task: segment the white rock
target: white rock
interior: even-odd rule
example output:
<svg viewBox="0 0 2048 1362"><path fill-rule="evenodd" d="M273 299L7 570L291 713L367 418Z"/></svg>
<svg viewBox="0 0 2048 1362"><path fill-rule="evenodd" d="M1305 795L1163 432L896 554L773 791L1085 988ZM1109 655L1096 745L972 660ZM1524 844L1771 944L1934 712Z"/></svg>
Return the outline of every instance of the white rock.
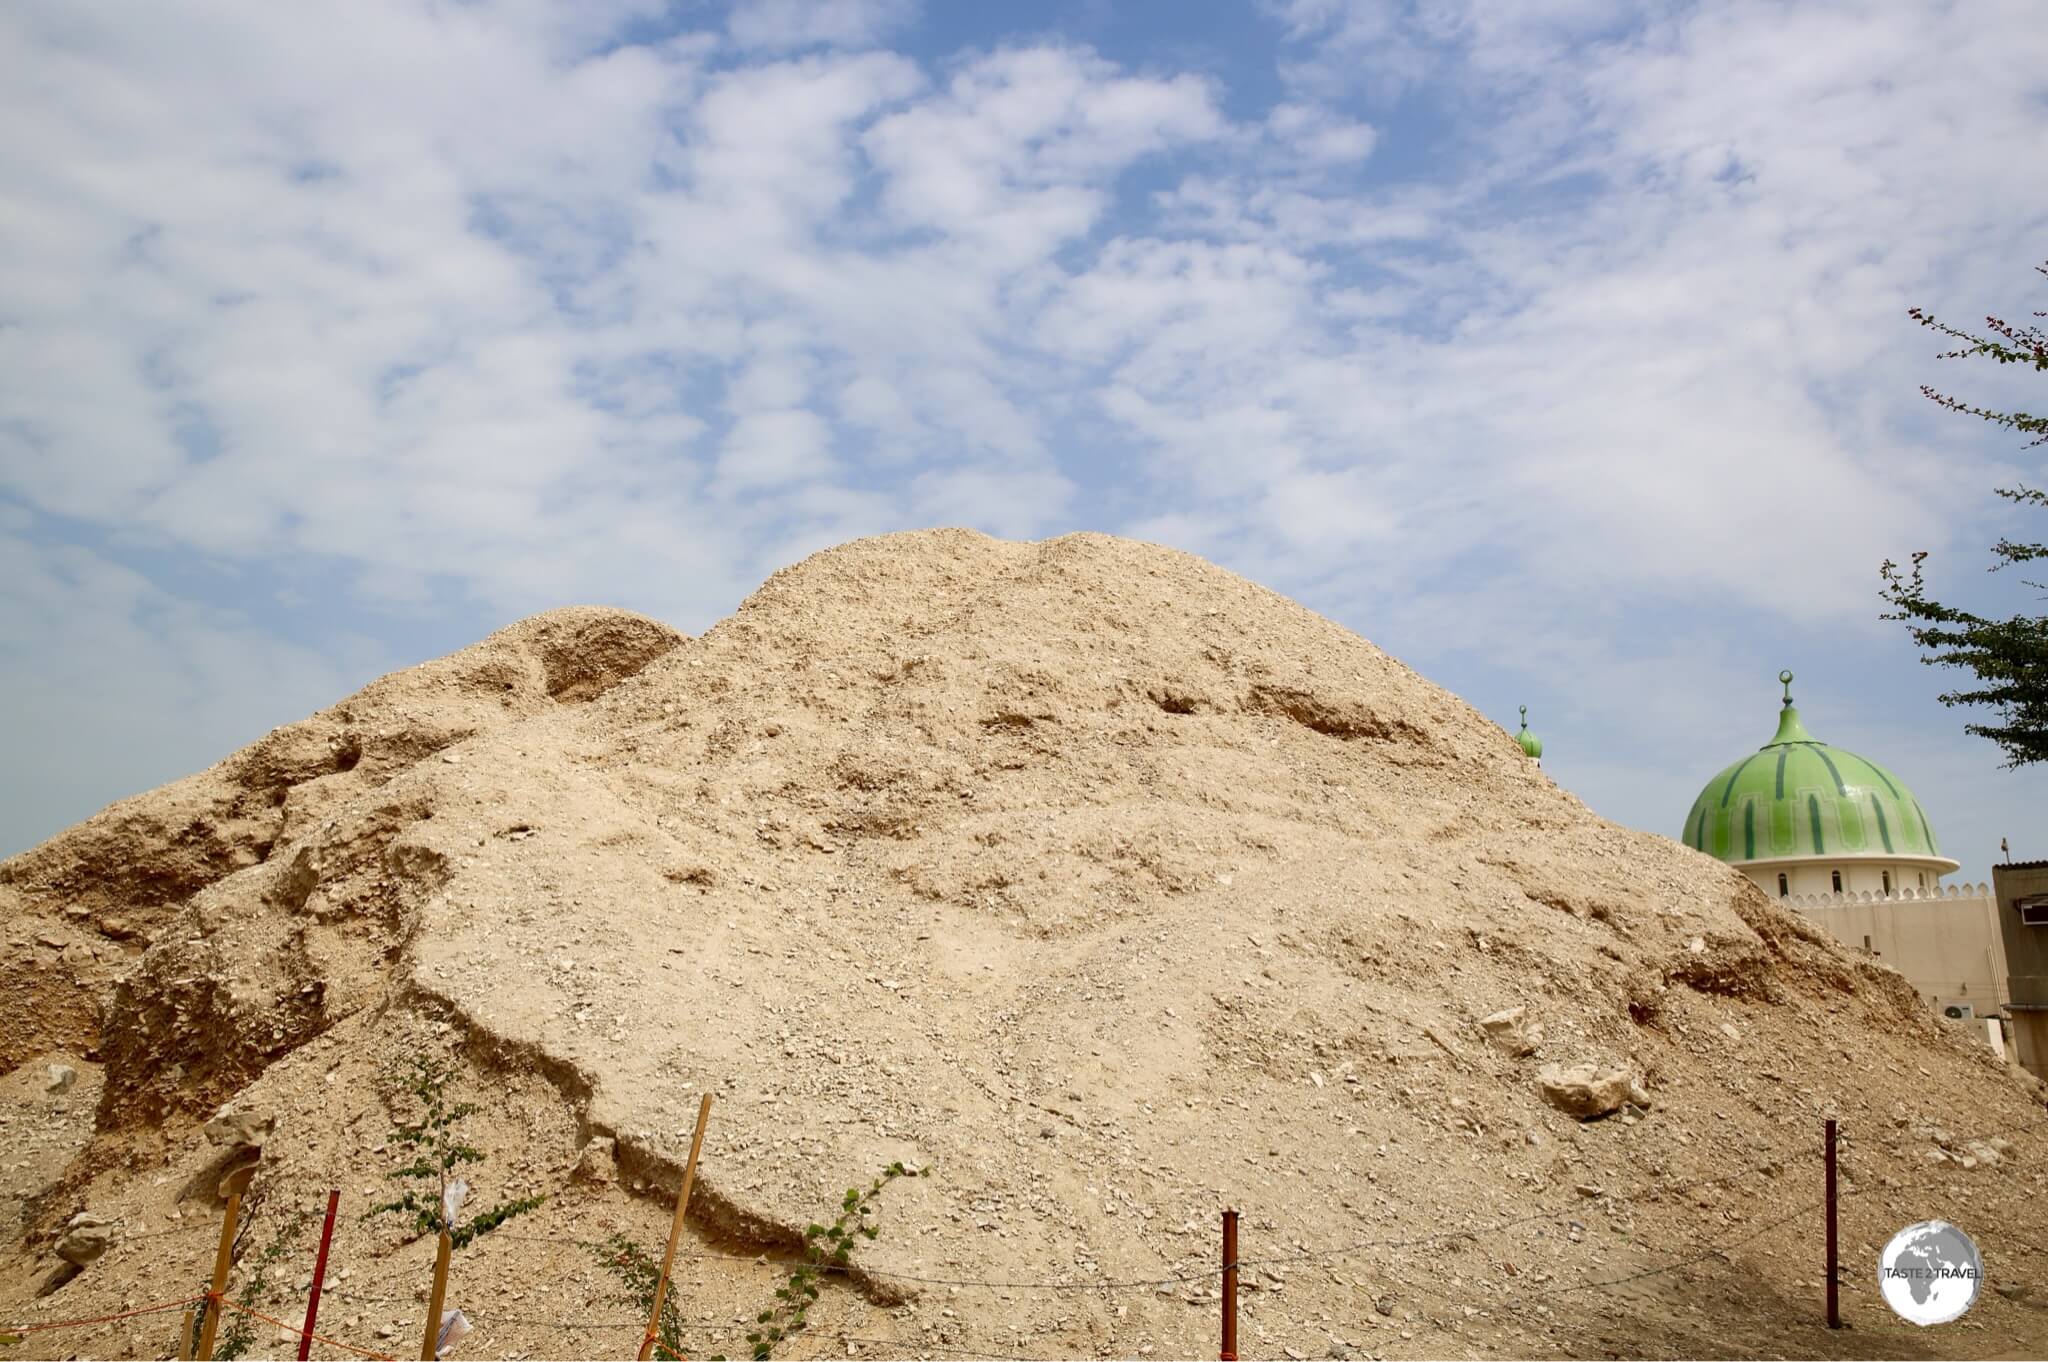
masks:
<svg viewBox="0 0 2048 1362"><path fill-rule="evenodd" d="M599 1185L616 1181L615 1143L611 1138L598 1137L590 1140L585 1146L571 1174L572 1178L580 1182Z"/></svg>
<svg viewBox="0 0 2048 1362"><path fill-rule="evenodd" d="M1646 1107L1651 1103L1648 1094L1634 1077L1622 1070L1605 1070L1588 1063L1565 1068L1554 1064L1545 1066L1536 1079L1543 1098L1558 1109L1581 1120L1605 1116L1630 1104Z"/></svg>
<svg viewBox="0 0 2048 1362"><path fill-rule="evenodd" d="M94 1262L112 1246L115 1232L115 1223L90 1212L81 1212L69 1220L54 1249L59 1257L82 1268Z"/></svg>
<svg viewBox="0 0 2048 1362"><path fill-rule="evenodd" d="M1481 1018L1478 1024L1489 1040L1509 1054L1519 1057L1531 1054L1540 1046L1543 1033L1540 1023L1529 1023L1526 1018L1526 1008L1517 1006Z"/></svg>
<svg viewBox="0 0 2048 1362"><path fill-rule="evenodd" d="M251 1111L236 1111L231 1108L223 1108L202 1128L206 1137L214 1146L230 1148L242 1146L261 1147L275 1127L276 1117Z"/></svg>
<svg viewBox="0 0 2048 1362"><path fill-rule="evenodd" d="M78 1076L76 1069L68 1064L55 1063L48 1065L48 1075L46 1091L52 1094L66 1093L74 1084Z"/></svg>

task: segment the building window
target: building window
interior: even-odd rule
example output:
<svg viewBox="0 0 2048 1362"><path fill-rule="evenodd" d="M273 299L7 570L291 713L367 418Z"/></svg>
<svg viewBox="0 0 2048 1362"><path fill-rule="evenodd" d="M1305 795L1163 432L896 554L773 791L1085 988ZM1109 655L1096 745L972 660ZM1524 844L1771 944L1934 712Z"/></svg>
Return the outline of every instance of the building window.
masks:
<svg viewBox="0 0 2048 1362"><path fill-rule="evenodd" d="M1925 872L1918 872L1918 887L1924 890L1927 886L1927 878Z"/></svg>
<svg viewBox="0 0 2048 1362"><path fill-rule="evenodd" d="M1788 896L1788 878L1786 874L1781 872L1777 876L1777 885L1780 898Z"/></svg>
<svg viewBox="0 0 2048 1362"><path fill-rule="evenodd" d="M1843 890L1842 876L1839 870L1831 871L1833 892L1840 894Z"/></svg>
<svg viewBox="0 0 2048 1362"><path fill-rule="evenodd" d="M1882 872L1882 889L1884 894L1890 895L1892 891L1892 879L1889 870Z"/></svg>

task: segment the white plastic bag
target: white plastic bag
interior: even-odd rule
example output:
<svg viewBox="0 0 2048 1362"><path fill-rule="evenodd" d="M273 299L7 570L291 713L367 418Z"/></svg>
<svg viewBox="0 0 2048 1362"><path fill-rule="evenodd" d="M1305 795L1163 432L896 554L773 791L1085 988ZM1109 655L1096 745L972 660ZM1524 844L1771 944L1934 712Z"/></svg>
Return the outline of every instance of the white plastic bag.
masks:
<svg viewBox="0 0 2048 1362"><path fill-rule="evenodd" d="M472 1330L472 1326L459 1308L452 1310L444 1310L436 1342L436 1359L444 1359L450 1356L458 1342Z"/></svg>
<svg viewBox="0 0 2048 1362"><path fill-rule="evenodd" d="M459 1178L448 1183L444 1188L442 1198L443 1222L452 1229L459 1217L459 1208L470 1187L465 1180Z"/></svg>

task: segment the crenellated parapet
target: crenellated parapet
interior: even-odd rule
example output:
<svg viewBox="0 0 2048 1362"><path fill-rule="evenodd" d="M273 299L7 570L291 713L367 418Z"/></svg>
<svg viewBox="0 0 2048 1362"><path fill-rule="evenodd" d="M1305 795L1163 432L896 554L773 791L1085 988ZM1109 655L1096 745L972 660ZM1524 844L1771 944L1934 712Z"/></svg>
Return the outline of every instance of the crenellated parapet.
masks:
<svg viewBox="0 0 2048 1362"><path fill-rule="evenodd" d="M1795 894L1777 900L1787 906L1801 909L1837 907L1856 904L1919 903L1939 901L1983 900L1988 902L1992 897L1989 885L1981 882L1974 885L1966 883L1930 887L1924 890L1909 887L1896 890L1889 894L1871 891L1815 894Z"/></svg>

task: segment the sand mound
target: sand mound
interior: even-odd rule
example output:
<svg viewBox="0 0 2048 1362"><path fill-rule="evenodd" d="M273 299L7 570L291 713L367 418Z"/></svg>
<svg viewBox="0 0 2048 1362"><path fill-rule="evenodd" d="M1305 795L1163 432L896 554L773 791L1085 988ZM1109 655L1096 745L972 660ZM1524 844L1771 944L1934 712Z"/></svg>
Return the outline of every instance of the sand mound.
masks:
<svg viewBox="0 0 2048 1362"><path fill-rule="evenodd" d="M1500 1237L1444 1243L1434 1266L1339 1257L1266 1272L1247 1305L1247 1344L1305 1349L1584 1351L1615 1299L1546 1290L1743 1232L1757 1206L1813 1192L1810 1167L1743 1172L1813 1150L1821 1111L1843 1114L1857 1176L1877 1187L1951 1174L1958 1190L1870 1206L1865 1238L1948 1206L1966 1227L2019 1226L2048 1142L2030 1086L1924 1014L1897 975L1835 948L1727 869L1666 839L1607 825L1531 767L1498 726L1332 622L1188 555L1094 535L1017 545L957 531L860 540L776 574L732 617L695 641L618 611L555 612L376 686L183 782L121 804L0 868L0 902L13 933L7 1063L59 1048L104 1067L94 1122L57 1191L38 1189L14 1279L28 1281L56 1218L81 1208L159 1223L210 1156L194 1127L225 1100L279 1116L265 1174L279 1203L326 1186L369 1187L384 1168L377 1065L424 1043L461 1054L478 1092L493 1093L493 1165L507 1188L552 1192L535 1234L617 1225L653 1241L700 1091L720 1093L692 1219L713 1242L748 1253L787 1253L840 1189L901 1158L941 1173L892 1188L872 1265L914 1275L1045 1282L1168 1277L1211 1262L1218 1206L1246 1209L1246 1256L1488 1224L1577 1198L1584 1209ZM1205 1287L963 1299L879 1275L836 1289L832 1310L855 1337L1038 1354L1213 1349ZM1633 1289L1660 1321L1615 1334L1622 1352L1778 1347L1811 1308L1766 1282L1665 1274ZM79 1304L173 1288L193 1263L135 1242L58 1294ZM1545 1097L1544 1081L1580 1064L1631 1078L1648 1105L1582 1124ZM464 1353L588 1350L587 1339L485 1321ZM412 1284L419 1249L363 1227L344 1249ZM491 1249L493 1290L566 1270L509 1241ZM1996 1169L1929 1161L1940 1136L2013 1141ZM706 1262L691 1299L742 1310L754 1276ZM590 1141L608 1141L619 1182L570 1179Z"/></svg>

